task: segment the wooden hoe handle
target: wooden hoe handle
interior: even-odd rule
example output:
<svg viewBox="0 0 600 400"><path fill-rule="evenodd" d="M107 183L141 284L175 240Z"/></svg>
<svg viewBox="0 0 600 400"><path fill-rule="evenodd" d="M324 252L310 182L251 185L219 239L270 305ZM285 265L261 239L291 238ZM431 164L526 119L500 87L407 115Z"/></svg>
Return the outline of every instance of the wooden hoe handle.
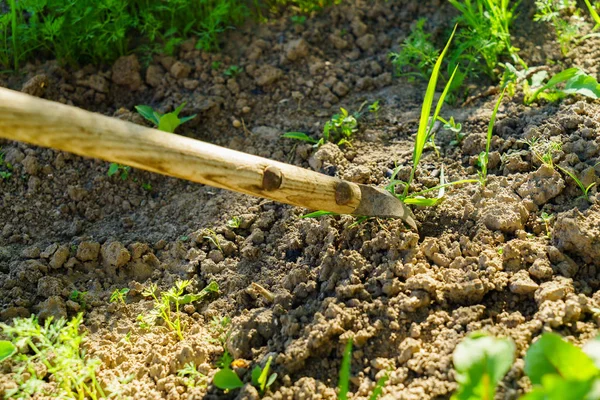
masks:
<svg viewBox="0 0 600 400"><path fill-rule="evenodd" d="M196 182L311 209L352 214L361 202L361 190L359 185L298 167L235 151L182 136L164 132L77 108L31 96L0 87L0 137L65 151L84 156L97 158Z"/></svg>

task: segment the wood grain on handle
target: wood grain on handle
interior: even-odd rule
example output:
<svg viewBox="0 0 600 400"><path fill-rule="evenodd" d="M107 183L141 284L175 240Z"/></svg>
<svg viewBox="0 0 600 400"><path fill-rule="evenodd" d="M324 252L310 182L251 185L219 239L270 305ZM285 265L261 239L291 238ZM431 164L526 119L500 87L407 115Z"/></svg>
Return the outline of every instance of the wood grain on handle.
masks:
<svg viewBox="0 0 600 400"><path fill-rule="evenodd" d="M359 206L361 194L358 185L294 166L239 152L178 135L160 131L62 104L41 99L0 87L0 137L65 151L84 156L97 158L171 176L311 209L318 209L341 213L351 213Z"/></svg>

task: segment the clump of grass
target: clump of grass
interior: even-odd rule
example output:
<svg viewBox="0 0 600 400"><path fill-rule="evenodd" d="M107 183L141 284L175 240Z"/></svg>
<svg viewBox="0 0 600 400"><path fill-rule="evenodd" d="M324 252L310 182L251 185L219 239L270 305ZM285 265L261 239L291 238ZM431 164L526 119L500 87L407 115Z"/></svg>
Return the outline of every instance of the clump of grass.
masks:
<svg viewBox="0 0 600 400"><path fill-rule="evenodd" d="M438 51L431 40L431 35L424 31L424 26L427 20L423 17L417 21L410 34L404 40L399 52L391 52L388 56L391 61L397 76L405 76L412 80L417 78L427 79L431 74L434 65L439 55Z"/></svg>
<svg viewBox="0 0 600 400"><path fill-rule="evenodd" d="M3 335L9 338L11 342L20 352L13 351L11 357L15 361L11 368L18 387L5 390L6 398L29 398L42 395L53 398L78 399L89 398L94 400L107 397L96 376L96 372L101 363L99 359L87 358L81 346L84 336L79 330L82 320L82 314L79 314L69 322L62 318L56 321L49 317L42 326L35 317L14 319L12 325L0 323ZM34 366L44 364L45 370Z"/></svg>
<svg viewBox="0 0 600 400"><path fill-rule="evenodd" d="M560 169L560 170L571 178L577 185L580 189L582 193L581 197L588 201L590 201L589 196L589 191L592 187L596 185L596 181L586 186L583 183L577 176L576 174L572 172L568 169L559 165L556 166Z"/></svg>
<svg viewBox="0 0 600 400"><path fill-rule="evenodd" d="M534 21L545 22L551 24L554 29L563 55L566 55L575 39L580 36L581 24L568 19L565 14L572 14L574 18L579 18L579 11L575 1L567 0L536 0L535 3L537 11L534 17Z"/></svg>
<svg viewBox="0 0 600 400"><path fill-rule="evenodd" d="M184 294L185 290L192 282L188 280L175 281L175 286L165 292L159 293L157 285L153 283L142 292L142 296L154 298L154 308L144 315L137 316L142 328L148 328L154 325L161 319L169 330L175 332L179 340L184 340L183 332L185 327L181 319L180 306L201 300L211 293L217 293L219 289L217 282L212 282L206 287L196 294ZM175 310L172 309L174 305Z"/></svg>

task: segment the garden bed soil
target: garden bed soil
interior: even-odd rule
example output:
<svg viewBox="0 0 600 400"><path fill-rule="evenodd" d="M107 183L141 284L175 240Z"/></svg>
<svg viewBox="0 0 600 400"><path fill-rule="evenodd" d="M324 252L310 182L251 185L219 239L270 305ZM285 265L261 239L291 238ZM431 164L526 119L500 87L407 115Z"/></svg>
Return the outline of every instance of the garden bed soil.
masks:
<svg viewBox="0 0 600 400"><path fill-rule="evenodd" d="M467 333L479 330L515 339L518 359L500 386L500 398L515 399L530 387L523 373L523 356L532 340L545 331L554 330L579 345L597 334L600 279L600 202L595 186L587 202L572 179L540 163L521 140L536 137L563 141L556 162L574 169L586 185L598 181L600 102L573 96L558 103L524 106L519 91L500 105L490 156L490 177L487 185L467 184L446 189L446 199L437 207L414 209L420 232L413 232L397 220L369 220L358 225L350 215L301 220L305 210L132 169L126 180L107 176L108 163L10 141L0 141L6 160L13 165L12 178L0 181L0 321L37 314L42 318L75 316L83 307L69 298L73 290L87 292L84 319L87 353L103 361L98 374L103 384L120 379L120 395L137 399L259 398L253 386L226 394L209 383L223 350L214 320L226 316L232 319L225 346L236 360L237 373L248 383L251 369L271 356L278 378L263 398L280 399L335 399L339 367L346 340L354 338L351 390L355 399L367 399L379 376L389 374L382 399L447 399L456 388L451 355ZM26 66L21 73L0 78L3 86L146 125L133 106L146 103L165 113L187 101L183 115L199 115L179 128L179 134L366 184L385 186L396 161L401 166L399 179L407 178L425 83L395 78L386 54L400 44L417 18L428 17L436 39L443 43L455 11L444 1L365 2L356 0L327 10L302 24L293 24L288 16L229 32L221 54L200 53L187 41L176 57L157 57L146 67L134 56L123 57L110 67L86 66L75 71L51 61ZM427 149L416 176L416 189L437 185L442 166L449 181L477 177L476 158L485 146L485 134L497 94L483 78L472 86L468 105L445 106L442 114L460 121L467 136L460 146L450 146L454 134L440 129L436 139L441 155ZM165 291L180 279L191 279L193 292L216 280L221 294L184 308L185 341L160 327L143 331L135 319L153 306L140 292L152 281ZM596 77L600 60L598 39L588 39L564 57L557 53L554 37L532 22L529 6L522 10L514 37L530 67L554 62L581 67ZM319 148L280 137L287 130L319 133L324 123L342 106L352 111L380 99L381 112L361 118L360 131L350 147L328 144ZM192 361L207 378L208 385L187 386L177 371ZM112 290L129 287L126 306L108 302ZM0 391L13 386L11 374L1 374ZM234 78L222 74L232 64L244 70ZM226 224L233 216L241 220L236 229ZM547 230L541 212L553 215ZM265 297L259 286L274 295Z"/></svg>

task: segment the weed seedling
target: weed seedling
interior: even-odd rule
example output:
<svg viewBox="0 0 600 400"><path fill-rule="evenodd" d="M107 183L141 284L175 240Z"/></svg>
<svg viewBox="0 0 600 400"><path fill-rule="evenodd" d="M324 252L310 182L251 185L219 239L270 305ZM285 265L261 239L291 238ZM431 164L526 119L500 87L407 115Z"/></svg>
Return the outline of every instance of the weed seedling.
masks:
<svg viewBox="0 0 600 400"><path fill-rule="evenodd" d="M547 214L546 212L542 212L541 215L540 220L544 223L546 232L546 236L547 238L551 238L551 234L550 223L554 216L553 214Z"/></svg>
<svg viewBox="0 0 600 400"><path fill-rule="evenodd" d="M569 176L578 186L582 192L583 193L581 197L582 197L588 201L589 201L589 195L588 193L591 188L596 185L596 181L590 184L586 187L577 176L566 168L560 167L562 166L557 165L557 166L561 171Z"/></svg>
<svg viewBox="0 0 600 400"><path fill-rule="evenodd" d="M158 289L157 285L153 283L146 289L141 294L146 297L152 297L154 300L154 307L150 312L145 315L140 315L137 319L140 323L140 327L147 328L155 324L159 318L163 320L169 330L175 332L180 341L184 339L183 334L184 326L181 320L180 310L180 306L194 302L202 299L209 294L218 292L219 288L217 282L212 282L206 287L196 294L184 294L185 289L192 283L188 280L175 281L175 286L167 291L157 295ZM171 311L173 304L175 307L175 313Z"/></svg>
<svg viewBox="0 0 600 400"><path fill-rule="evenodd" d="M591 16L595 23L595 25L594 30L598 28L600 25L600 16L592 5L589 0L584 0L585 3Z"/></svg>
<svg viewBox="0 0 600 400"><path fill-rule="evenodd" d="M535 74L531 78L531 82L524 81L524 89L525 95L524 100L525 104L530 104L540 98L550 101L556 101L570 94L579 94L594 99L600 98L600 85L594 77L587 74L578 68L573 67L562 71L556 74L545 83L543 83L548 76L547 71L541 71ZM557 86L561 84L565 84L562 89Z"/></svg>
<svg viewBox="0 0 600 400"><path fill-rule="evenodd" d="M466 136L466 133L462 132L462 123L456 123L453 117L452 117L447 121L438 115L438 120L444 124L443 129L449 130L455 134L455 139L448 143L452 146L459 146L462 142Z"/></svg>
<svg viewBox="0 0 600 400"><path fill-rule="evenodd" d="M125 305L125 299L130 290L129 288L122 288L120 289L115 289L112 293L109 300L110 303L114 303L117 302L123 304L121 305Z"/></svg>
<svg viewBox="0 0 600 400"><path fill-rule="evenodd" d="M378 117L380 109L380 103L378 99L371 104L369 105L368 110L370 113L375 115L375 119L378 120Z"/></svg>
<svg viewBox="0 0 600 400"><path fill-rule="evenodd" d="M211 69L214 70L218 70L220 67L222 63L221 61L213 61L211 64Z"/></svg>
<svg viewBox="0 0 600 400"><path fill-rule="evenodd" d="M179 114L185 106L185 101L172 112L164 114L161 114L153 110L150 106L144 105L139 105L135 107L139 114L146 119L154 124L159 130L171 133L173 133L177 127L186 122L191 120L196 117L196 114L187 117L179 118Z"/></svg>
<svg viewBox="0 0 600 400"><path fill-rule="evenodd" d="M13 174L9 171L12 171L12 165L4 160L4 153L0 151L0 180L5 180L11 177L12 175Z"/></svg>
<svg viewBox="0 0 600 400"><path fill-rule="evenodd" d="M111 163L107 172L107 175L110 177L120 172L120 177L122 181L127 180L131 167L120 164L115 163Z"/></svg>
<svg viewBox="0 0 600 400"><path fill-rule="evenodd" d="M478 157L478 164L480 168L479 179L481 186L485 187L487 180L487 167L489 159L489 154L492 136L494 126L498 110L504 96L506 88L504 89L497 101L493 110L490 121L488 125L488 128L486 140L486 146L485 151L480 153Z"/></svg>
<svg viewBox="0 0 600 400"><path fill-rule="evenodd" d="M141 185L142 189L146 191L150 191L152 190L152 186L151 183L142 183Z"/></svg>
<svg viewBox="0 0 600 400"><path fill-rule="evenodd" d="M221 369L214 375L213 380L213 384L218 388L226 391L241 388L244 384L235 372L231 369L230 365L233 360L230 354L226 350L218 364Z"/></svg>
<svg viewBox="0 0 600 400"><path fill-rule="evenodd" d="M264 368L257 365L252 371L252 383L256 388L260 390L260 393L263 394L267 388L273 384L277 377L277 373L269 374L269 370L272 360L272 356L270 356L267 361Z"/></svg>
<svg viewBox="0 0 600 400"><path fill-rule="evenodd" d="M79 304L82 309L86 309L87 307L87 297L88 293L89 292L85 291L82 292L75 289L71 292L69 296L69 300L73 301Z"/></svg>
<svg viewBox="0 0 600 400"><path fill-rule="evenodd" d="M215 231L211 229L205 229L205 233L203 237L203 238L208 240L222 253L224 252L223 251L220 245L219 239Z"/></svg>
<svg viewBox="0 0 600 400"><path fill-rule="evenodd" d="M243 71L242 68L236 65L230 65L223 73L224 75L231 78L235 78L236 77Z"/></svg>
<svg viewBox="0 0 600 400"><path fill-rule="evenodd" d="M535 0L537 11L534 17L534 21L538 21L550 23L553 26L563 55L566 55L571 47L572 42L580 35L581 24L572 22L560 16L564 12L572 8L576 8L576 3L568 0Z"/></svg>
<svg viewBox="0 0 600 400"><path fill-rule="evenodd" d="M12 371L17 387L5 388L4 395L8 398L31 398L35 395L49 398L82 399L86 398L95 399L106 398L104 391L97 379L96 372L101 364L100 360L86 357L81 345L84 336L79 330L83 318L81 312L69 322L62 318L56 321L49 317L42 326L34 316L27 318L15 318L12 325L0 323L3 335L8 338L15 348L25 349L18 353L12 351ZM11 350L10 346L4 345L5 350L4 354ZM40 369L40 364L45 367Z"/></svg>
<svg viewBox="0 0 600 400"><path fill-rule="evenodd" d="M453 355L453 361L456 372L456 380L460 386L450 400L466 400L470 399L493 400L496 392L496 387L510 368L513 362L515 350L515 343L510 339L498 339L479 332L475 332L466 337L456 348Z"/></svg>
<svg viewBox="0 0 600 400"><path fill-rule="evenodd" d="M177 372L177 375L183 379L185 384L188 388L201 387L205 387L207 384L207 377L203 374L198 371L196 366L194 362L190 362L185 364L184 368L183 368Z"/></svg>
<svg viewBox="0 0 600 400"><path fill-rule="evenodd" d="M302 15L295 15L289 18L294 25L302 25L306 22L307 18L306 16Z"/></svg>
<svg viewBox="0 0 600 400"><path fill-rule="evenodd" d="M231 325L231 318L227 316L219 318L215 316L212 319L209 325L209 330L213 338L211 338L211 342L220 343L223 347L227 340L228 336L228 332Z"/></svg>
<svg viewBox="0 0 600 400"><path fill-rule="evenodd" d="M330 120L325 123L322 136L319 140L313 138L302 132L288 132L282 135L282 137L298 140L313 144L316 148L327 142L331 142L340 146L344 144L349 145L353 135L358 129L357 115L360 116L360 112L355 115L350 115L346 109L340 107L340 113L334 114Z"/></svg>
<svg viewBox="0 0 600 400"><path fill-rule="evenodd" d="M537 137L533 137L528 140L521 140L521 142L528 145L533 156L543 164L550 168L555 169L554 157L557 152L561 151L562 147L561 143L557 141L552 141Z"/></svg>
<svg viewBox="0 0 600 400"><path fill-rule="evenodd" d="M405 76L412 80L416 77L425 79L430 75L439 53L432 42L430 34L425 33L423 27L426 22L426 18L421 18L416 23L410 34L404 41L399 52L391 52L388 56L392 63L396 76Z"/></svg>
<svg viewBox="0 0 600 400"><path fill-rule="evenodd" d="M236 216L233 216L232 218L228 220L226 224L229 228L234 229L236 229L240 227L242 221L240 217Z"/></svg>

